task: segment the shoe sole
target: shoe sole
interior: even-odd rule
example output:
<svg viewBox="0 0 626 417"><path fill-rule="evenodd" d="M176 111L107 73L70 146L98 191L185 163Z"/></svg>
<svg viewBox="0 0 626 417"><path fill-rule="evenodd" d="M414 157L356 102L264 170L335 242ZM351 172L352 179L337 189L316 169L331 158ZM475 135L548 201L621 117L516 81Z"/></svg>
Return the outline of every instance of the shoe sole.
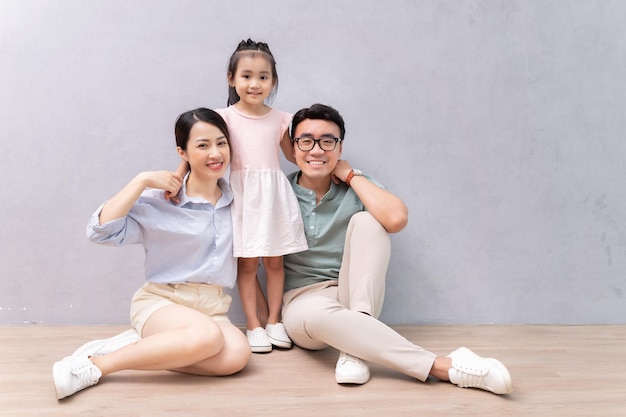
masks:
<svg viewBox="0 0 626 417"><path fill-rule="evenodd" d="M268 346L250 346L253 353L267 353L272 351L272 346L270 345Z"/></svg>
<svg viewBox="0 0 626 417"><path fill-rule="evenodd" d="M292 343L281 340L275 339L268 335L268 339L270 340L271 344L277 347L281 348L288 349L292 347Z"/></svg>
<svg viewBox="0 0 626 417"><path fill-rule="evenodd" d="M53 376L55 387L55 394L57 399L59 400L66 397L59 389L60 386L64 385L63 382L67 382L67 378L63 377L64 373L63 372L63 363L65 359L54 363L53 368Z"/></svg>
<svg viewBox="0 0 626 417"><path fill-rule="evenodd" d="M83 355L92 356L100 356L105 353L99 353L99 349L94 351L97 347L102 346L100 349L107 344L112 344L116 343L133 335L138 335L134 329L130 329L118 335L108 339L102 339L94 340L83 345L76 350L71 356L79 356ZM135 341L137 341L141 338L137 337Z"/></svg>
<svg viewBox="0 0 626 417"><path fill-rule="evenodd" d="M496 391L490 387L490 391L496 394L509 394L513 392L513 388L512 379L508 370L499 360L492 358L493 362L497 364L497 367L500 371L501 375L504 380L505 391L503 392Z"/></svg>
<svg viewBox="0 0 626 417"><path fill-rule="evenodd" d="M354 377L342 377L336 376L336 382L339 384L351 384L362 385L368 382L370 378L370 377L369 373L366 377L360 377L362 378Z"/></svg>

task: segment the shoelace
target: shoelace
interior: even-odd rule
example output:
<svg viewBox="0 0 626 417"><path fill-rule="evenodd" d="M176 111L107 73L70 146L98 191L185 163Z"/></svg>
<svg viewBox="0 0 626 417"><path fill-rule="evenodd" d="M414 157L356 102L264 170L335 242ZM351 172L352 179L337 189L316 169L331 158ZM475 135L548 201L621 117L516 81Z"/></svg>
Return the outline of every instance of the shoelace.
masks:
<svg viewBox="0 0 626 417"><path fill-rule="evenodd" d="M345 353L340 354L339 362L338 360L340 366L348 362L358 365L359 367L363 365L360 359Z"/></svg>
<svg viewBox="0 0 626 417"><path fill-rule="evenodd" d="M460 380L458 385L464 387L471 387L484 388L487 386L485 382L485 377L490 371L486 368L473 368L461 366L457 366L453 368L455 369L457 376Z"/></svg>
<svg viewBox="0 0 626 417"><path fill-rule="evenodd" d="M82 389L87 387L93 385L98 382L99 378L97 369L95 366L91 366L87 364L85 364L71 370L76 377L79 385L78 389Z"/></svg>

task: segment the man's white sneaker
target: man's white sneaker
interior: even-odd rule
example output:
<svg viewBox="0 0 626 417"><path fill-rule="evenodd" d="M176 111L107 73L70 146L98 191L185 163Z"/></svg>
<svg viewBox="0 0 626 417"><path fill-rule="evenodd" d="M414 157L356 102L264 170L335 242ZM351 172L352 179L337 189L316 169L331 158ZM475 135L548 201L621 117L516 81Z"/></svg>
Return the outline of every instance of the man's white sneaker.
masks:
<svg viewBox="0 0 626 417"><path fill-rule="evenodd" d="M462 347L448 355L452 360L452 367L448 373L451 382L463 388L477 388L490 391L496 394L509 394L513 390L511 377L505 366L497 360L492 358L482 358L467 348Z"/></svg>
<svg viewBox="0 0 626 417"><path fill-rule="evenodd" d="M265 330L271 344L277 347L286 349L291 348L292 344L291 340L287 334L285 329L283 323L278 323L274 324L267 324Z"/></svg>
<svg viewBox="0 0 626 417"><path fill-rule="evenodd" d="M76 350L71 356L100 356L108 354L128 345L138 341L140 338L139 334L133 328L110 338L104 339L94 340L83 345Z"/></svg>
<svg viewBox="0 0 626 417"><path fill-rule="evenodd" d="M335 375L336 377L336 382L340 384L364 384L369 381L370 375L369 367L366 362L354 356L348 354L344 352L340 352L340 355L336 365Z"/></svg>
<svg viewBox="0 0 626 417"><path fill-rule="evenodd" d="M61 399L71 395L90 386L97 384L102 374L99 368L95 366L87 356L69 356L57 362L53 366L53 375L55 386L56 395L57 399Z"/></svg>
<svg viewBox="0 0 626 417"><path fill-rule="evenodd" d="M264 353L272 351L272 345L267 335L265 330L261 327L254 328L256 329L246 331L246 335L252 352L257 353Z"/></svg>

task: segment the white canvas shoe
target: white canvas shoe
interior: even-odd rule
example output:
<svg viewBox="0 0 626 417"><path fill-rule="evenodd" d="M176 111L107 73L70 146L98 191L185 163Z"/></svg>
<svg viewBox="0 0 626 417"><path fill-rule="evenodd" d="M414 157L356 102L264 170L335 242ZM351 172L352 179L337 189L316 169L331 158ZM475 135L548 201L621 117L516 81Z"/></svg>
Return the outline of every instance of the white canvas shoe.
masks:
<svg viewBox="0 0 626 417"><path fill-rule="evenodd" d="M53 365L53 375L55 386L56 395L57 399L61 399L71 395L90 386L97 384L102 374L99 368L95 366L87 356L69 356L58 362Z"/></svg>
<svg viewBox="0 0 626 417"><path fill-rule="evenodd" d="M272 345L267 335L265 330L261 327L254 328L256 329L246 331L246 335L252 352L257 353L264 353L271 352L272 348Z"/></svg>
<svg viewBox="0 0 626 417"><path fill-rule="evenodd" d="M104 339L94 340L83 345L76 350L71 356L100 356L108 354L128 345L140 340L140 336L133 328L110 338Z"/></svg>
<svg viewBox="0 0 626 417"><path fill-rule="evenodd" d="M505 366L497 360L492 358L485 358L481 357L465 347L461 347L447 356L452 359L452 367L448 373L451 382L463 388L477 388L489 391L498 394L509 394L513 390L511 377Z"/></svg>
<svg viewBox="0 0 626 417"><path fill-rule="evenodd" d="M365 384L370 378L370 374L369 367L366 362L354 356L348 354L344 352L340 352L340 355L336 365L335 376L336 374L336 382L340 384Z"/></svg>
<svg viewBox="0 0 626 417"><path fill-rule="evenodd" d="M292 341L287 334L285 329L283 323L278 323L274 324L267 324L265 330L268 337L272 345L281 348L289 349L292 345Z"/></svg>

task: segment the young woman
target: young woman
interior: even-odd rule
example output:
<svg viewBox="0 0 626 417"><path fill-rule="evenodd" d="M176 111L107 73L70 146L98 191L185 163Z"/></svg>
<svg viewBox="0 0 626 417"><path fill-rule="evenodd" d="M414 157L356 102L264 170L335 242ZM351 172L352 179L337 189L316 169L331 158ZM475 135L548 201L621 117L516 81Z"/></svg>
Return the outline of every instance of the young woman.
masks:
<svg viewBox="0 0 626 417"><path fill-rule="evenodd" d="M233 287L236 281L237 265L232 253L232 225L230 207L233 197L227 184L222 178L231 160L228 129L222 117L212 110L200 108L181 114L176 122L175 133L178 154L191 168L183 180L177 173L165 171L140 173L94 213L88 225L88 238L94 242L107 245L142 244L145 250L146 283L135 294L131 303L131 323L134 329L109 339L92 341L81 347L71 355L54 364L53 373L57 398L61 399L97 383L101 377L122 370L169 370L189 374L215 376L230 375L243 369L251 355L251 350L243 333L229 321L227 314L232 298L224 292L223 287ZM181 188L178 204L165 199L163 191L176 191Z"/></svg>

